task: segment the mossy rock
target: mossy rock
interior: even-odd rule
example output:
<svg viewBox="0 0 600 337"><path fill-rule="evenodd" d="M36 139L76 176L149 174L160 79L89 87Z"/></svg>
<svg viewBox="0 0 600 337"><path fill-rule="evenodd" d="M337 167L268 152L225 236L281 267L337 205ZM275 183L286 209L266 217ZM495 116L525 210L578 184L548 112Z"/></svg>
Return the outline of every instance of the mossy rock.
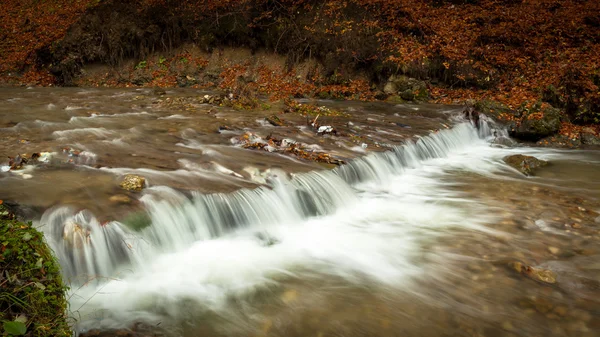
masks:
<svg viewBox="0 0 600 337"><path fill-rule="evenodd" d="M537 104L528 109L523 107L517 110L517 115L520 116L520 121L513 123L509 129L509 134L513 137L523 140L530 141L537 141L543 138L556 134L560 130L561 120L560 110L552 107L542 108Z"/></svg>
<svg viewBox="0 0 600 337"><path fill-rule="evenodd" d="M43 235L31 226L13 219L9 216L1 216L0 221L0 319L3 323L0 329L0 335L19 335L40 337L61 336L71 336L72 333L67 322L67 301L65 295L68 288L63 285L59 265L44 239Z"/></svg>
<svg viewBox="0 0 600 337"><path fill-rule="evenodd" d="M565 135L556 134L558 135L546 137L536 142L537 146L545 147L560 148L578 148L582 146L582 141L581 137L571 138Z"/></svg>
<svg viewBox="0 0 600 337"><path fill-rule="evenodd" d="M478 112L485 115L493 118L497 120L502 121L504 116L504 118L513 114L512 109L505 105L499 102L491 100L481 100L473 104L473 108Z"/></svg>
<svg viewBox="0 0 600 337"><path fill-rule="evenodd" d="M131 174L129 174L125 176L120 184L120 187L128 191L137 192L141 191L145 186L145 178L137 175Z"/></svg>
<svg viewBox="0 0 600 337"><path fill-rule="evenodd" d="M120 222L129 228L136 231L140 231L152 224L152 222L148 214L144 210L139 212L135 212L131 213L124 219Z"/></svg>
<svg viewBox="0 0 600 337"><path fill-rule="evenodd" d="M516 169L520 172L527 176L533 175L534 171L537 169L548 165L548 162L543 160L538 159L532 156L528 156L519 154L517 155L513 155L503 158L504 162L510 166Z"/></svg>
<svg viewBox="0 0 600 337"><path fill-rule="evenodd" d="M429 94L426 83L423 81L412 78L405 76L398 76L392 75L388 80L383 89L384 93L391 95L399 95L403 100L410 101L425 101L429 99Z"/></svg>

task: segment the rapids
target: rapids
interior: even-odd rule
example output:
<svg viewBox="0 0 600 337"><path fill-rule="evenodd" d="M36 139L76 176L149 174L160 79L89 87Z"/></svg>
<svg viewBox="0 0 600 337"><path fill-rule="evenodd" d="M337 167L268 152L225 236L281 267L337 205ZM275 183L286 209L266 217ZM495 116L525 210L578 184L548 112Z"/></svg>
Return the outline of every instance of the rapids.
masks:
<svg viewBox="0 0 600 337"><path fill-rule="evenodd" d="M495 146L493 139L506 134L491 121L482 118L478 127L455 116L458 109L449 109L445 121L431 112L416 117L405 108L390 106L362 107L360 113L388 110L383 116L407 116L402 123L426 123L421 132L385 147L385 151L351 154L351 146L341 147L349 163L329 170L283 158L271 159L278 164L257 173L264 179L256 182L244 167L253 167L265 154L245 154L235 162L236 154L249 150L238 150L184 124L197 117L151 110L142 114L125 109L107 118L102 112L88 117L70 117L66 123L82 123L72 130L62 129L66 119L23 121L8 128L43 129L53 142L74 139L81 148L102 157L102 143L112 150L120 147L147 157L127 167L92 168L85 161L83 171L95 178L134 172L150 176L150 186L139 195L135 210L145 224L134 230L116 211L110 221L101 221L103 207L87 207L95 198L84 204L61 201L46 208L36 223L59 258L65 276L71 284L70 309L78 333L100 330L129 328L143 323L153 333L176 336L596 336L600 328L600 270L599 259L600 193L600 152L592 150L563 150ZM199 152L161 154L178 165L161 169L151 165L155 160L140 149L158 121L179 121L177 147ZM509 154L528 154L552 162L535 177L525 178L501 160ZM514 271L510 264L515 261L555 272L557 283L544 284ZM364 132L397 135L396 128L383 122ZM193 187L200 181L235 186L221 191ZM32 178L0 177L34 183L45 171L33 169ZM63 102L63 112L81 111L86 105ZM100 193L106 187L93 184L82 189L91 194ZM40 100L40 106L55 110L60 102ZM430 126L441 121L452 127L428 132ZM210 168L195 160L199 155L210 157ZM330 103L355 109L360 103ZM326 150L335 143L320 143ZM162 134L156 141L168 143ZM102 186L112 180L102 177ZM56 193L39 199L52 199Z"/></svg>

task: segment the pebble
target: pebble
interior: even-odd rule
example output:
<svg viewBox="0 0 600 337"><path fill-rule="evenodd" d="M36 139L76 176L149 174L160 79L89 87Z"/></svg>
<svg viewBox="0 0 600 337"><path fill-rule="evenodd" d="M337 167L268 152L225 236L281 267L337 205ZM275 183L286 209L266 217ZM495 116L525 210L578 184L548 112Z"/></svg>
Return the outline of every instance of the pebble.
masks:
<svg viewBox="0 0 600 337"><path fill-rule="evenodd" d="M549 252L555 255L559 253L560 249L555 247L549 246L548 249Z"/></svg>
<svg viewBox="0 0 600 337"><path fill-rule="evenodd" d="M109 198L109 200L111 203L122 204L127 204L131 203L131 198L125 195L120 194L118 195L114 195Z"/></svg>

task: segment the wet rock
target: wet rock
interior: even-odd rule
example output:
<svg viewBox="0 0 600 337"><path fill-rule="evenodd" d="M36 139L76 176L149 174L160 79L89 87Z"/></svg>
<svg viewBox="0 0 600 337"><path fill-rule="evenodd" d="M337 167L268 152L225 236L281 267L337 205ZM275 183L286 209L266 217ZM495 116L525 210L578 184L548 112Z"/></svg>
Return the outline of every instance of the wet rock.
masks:
<svg viewBox="0 0 600 337"><path fill-rule="evenodd" d="M182 75L176 77L176 80L178 87L188 87L194 85L198 83L196 79L193 77L189 75L184 76Z"/></svg>
<svg viewBox="0 0 600 337"><path fill-rule="evenodd" d="M514 147L516 144L516 142L508 137L502 136L497 136L492 140L492 144L496 147Z"/></svg>
<svg viewBox="0 0 600 337"><path fill-rule="evenodd" d="M473 104L474 110L479 113L493 118L500 121L504 119L500 117L504 117L509 115L513 115L513 110L507 106L499 102L494 101L490 100L481 100L483 101L478 101Z"/></svg>
<svg viewBox="0 0 600 337"><path fill-rule="evenodd" d="M226 99L230 100L228 98L218 95L207 95L209 94L205 95L200 99L200 103L206 104L217 105L221 104L225 98Z"/></svg>
<svg viewBox="0 0 600 337"><path fill-rule="evenodd" d="M218 133L221 133L223 131L229 131L233 130L232 128L226 125L220 125L218 129Z"/></svg>
<svg viewBox="0 0 600 337"><path fill-rule="evenodd" d="M283 121L277 116L276 115L272 115L267 117L266 116L265 120L274 126L283 126L285 125Z"/></svg>
<svg viewBox="0 0 600 337"><path fill-rule="evenodd" d="M28 162L29 160L28 156L19 154L13 158L9 156L9 161L8 165L12 171L19 170L23 168Z"/></svg>
<svg viewBox="0 0 600 337"><path fill-rule="evenodd" d="M145 186L145 178L137 175L129 174L130 175L126 175L120 184L120 187L128 191L138 192L142 190Z"/></svg>
<svg viewBox="0 0 600 337"><path fill-rule="evenodd" d="M581 134L580 139L581 137L581 143L586 144L584 145L600 146L600 138L595 132L592 128L586 127L587 128L583 128Z"/></svg>
<svg viewBox="0 0 600 337"><path fill-rule="evenodd" d="M509 134L513 137L523 140L534 142L546 137L556 134L560 128L560 110L540 103L537 103L532 106L528 107L524 105L518 108L515 112L514 115L520 119L516 122L512 123L509 128Z"/></svg>
<svg viewBox="0 0 600 337"><path fill-rule="evenodd" d="M262 246L272 246L279 243L280 241L276 238L268 233L264 232L258 232L260 233L256 233L256 237L260 242Z"/></svg>
<svg viewBox="0 0 600 337"><path fill-rule="evenodd" d="M549 246L548 248L547 246L548 251L553 254L555 255L559 253L560 251L560 249L556 247Z"/></svg>
<svg viewBox="0 0 600 337"><path fill-rule="evenodd" d="M322 135L323 134L337 134L337 130L331 126L327 125L325 126L319 126L317 130L317 133Z"/></svg>
<svg viewBox="0 0 600 337"><path fill-rule="evenodd" d="M519 154L517 155L513 155L503 158L504 162L510 166L516 169L520 172L527 176L531 176L535 170L541 167L548 165L548 161L540 160L532 156L528 156Z"/></svg>
<svg viewBox="0 0 600 337"><path fill-rule="evenodd" d="M517 113L522 118L517 122L513 123L509 128L509 135L518 139L529 141L537 141L541 139L555 134L559 131L561 123L560 118L560 110L552 107L543 108L539 105L535 105L529 109L525 108L521 108Z"/></svg>
<svg viewBox="0 0 600 337"><path fill-rule="evenodd" d="M79 249L85 245L89 244L91 240L90 235L91 233L88 228L86 228L80 224L75 222L72 220L68 220L65 224L63 230L63 237L64 241L73 247Z"/></svg>
<svg viewBox="0 0 600 337"><path fill-rule="evenodd" d="M554 136L546 137L536 142L536 145L544 147L550 147L571 148L579 148L582 144L582 137L574 138L563 135L556 135Z"/></svg>
<svg viewBox="0 0 600 337"><path fill-rule="evenodd" d="M122 194L118 194L118 195L111 196L109 199L110 202L116 204L127 204L131 203L132 199L127 196Z"/></svg>
<svg viewBox="0 0 600 337"><path fill-rule="evenodd" d="M522 275L526 276L534 280L545 283L552 284L556 283L556 275L552 271L539 268L531 267L533 266L528 266L520 262L509 262L508 266L511 269Z"/></svg>
<svg viewBox="0 0 600 337"><path fill-rule="evenodd" d="M297 142L290 139L281 139L271 136L264 138L252 133L248 132L238 138L232 139L232 142L244 148L251 149L282 153L293 155L299 158L316 162L337 165L345 164L344 160L337 159L326 153L317 151L309 147L309 145Z"/></svg>
<svg viewBox="0 0 600 337"><path fill-rule="evenodd" d="M472 122L475 126L475 127L479 128L480 113L472 106L467 106L463 111L463 113L464 117Z"/></svg>
<svg viewBox="0 0 600 337"><path fill-rule="evenodd" d="M412 78L405 76L400 76L392 75L388 80L383 89L384 93L390 95L398 95L404 100L415 101L419 101L426 100L429 96L426 83L422 81Z"/></svg>
<svg viewBox="0 0 600 337"><path fill-rule="evenodd" d="M153 94L158 96L162 96L166 95L166 91L162 88L154 88L153 90Z"/></svg>

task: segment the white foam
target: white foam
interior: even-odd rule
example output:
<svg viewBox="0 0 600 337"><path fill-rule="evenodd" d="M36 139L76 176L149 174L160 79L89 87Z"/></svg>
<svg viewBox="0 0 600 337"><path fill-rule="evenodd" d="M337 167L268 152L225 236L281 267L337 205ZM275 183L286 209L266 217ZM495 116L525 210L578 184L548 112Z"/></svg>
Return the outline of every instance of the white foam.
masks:
<svg viewBox="0 0 600 337"><path fill-rule="evenodd" d="M59 130L52 132L52 136L59 139L65 139L82 136L86 134L90 134L98 138L106 138L114 134L114 132L102 127L100 128L85 128L65 130Z"/></svg>

